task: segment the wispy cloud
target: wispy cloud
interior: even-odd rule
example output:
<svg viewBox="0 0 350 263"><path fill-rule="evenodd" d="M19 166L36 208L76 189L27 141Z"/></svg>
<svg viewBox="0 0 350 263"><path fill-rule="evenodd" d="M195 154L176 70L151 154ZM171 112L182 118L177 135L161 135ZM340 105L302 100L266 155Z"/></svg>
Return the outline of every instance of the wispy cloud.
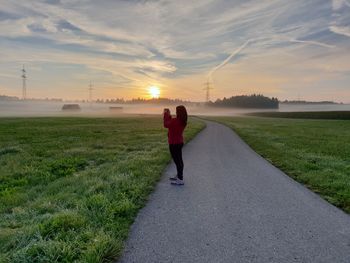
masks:
<svg viewBox="0 0 350 263"><path fill-rule="evenodd" d="M4 66L11 64L14 69L24 61L34 66L40 64L45 70L45 65L65 64L82 65L76 69L81 79L85 74L87 79L100 77L97 72L107 72L110 77L109 83L127 81L130 89L139 90L153 82L168 83L167 89L175 93L184 91L196 98L204 80L232 68L230 64L234 63L235 68L251 63L263 55L276 58L285 54L303 61L311 60L315 57L326 54L335 61L350 46L348 41L350 18L348 0L338 0L328 1L320 0L306 1L302 0L288 1L273 0L269 1L219 0L138 1L110 0L99 2L88 0L41 0L37 1L2 1L0 8L0 70L5 74L16 75ZM19 80L0 77L0 85L15 86ZM314 70L322 71L326 69L312 63L304 63ZM265 68L273 68L273 61L266 59ZM250 75L256 74L253 66L244 69L252 68Z"/></svg>
<svg viewBox="0 0 350 263"><path fill-rule="evenodd" d="M350 16L350 2L346 0L333 0L332 2L333 14L333 19L330 24L329 29L332 32L336 34L348 37L350 36L350 28L349 24Z"/></svg>
<svg viewBox="0 0 350 263"><path fill-rule="evenodd" d="M340 26L333 26L335 25L329 27L329 28L332 32L342 35L349 37L350 37L350 27Z"/></svg>
<svg viewBox="0 0 350 263"><path fill-rule="evenodd" d="M290 42L299 43L304 43L306 44L319 46L327 48L334 48L335 46L336 45L331 45L320 42L314 41L299 40L297 39L291 39Z"/></svg>
<svg viewBox="0 0 350 263"><path fill-rule="evenodd" d="M345 6L346 6L350 7L350 2L346 0L332 0L332 6L334 10L338 10Z"/></svg>
<svg viewBox="0 0 350 263"><path fill-rule="evenodd" d="M218 65L211 69L208 74L208 81L212 81L212 77L215 72L226 65L227 64L235 57L241 53L250 43L259 41L260 40L266 40L266 38L258 38L254 39L249 39L243 43L240 47L235 50L224 60ZM270 41L286 41L296 43L302 43L310 45L314 45L323 47L328 48L333 48L336 46L327 44L321 42L293 39L288 39L281 37L274 36Z"/></svg>

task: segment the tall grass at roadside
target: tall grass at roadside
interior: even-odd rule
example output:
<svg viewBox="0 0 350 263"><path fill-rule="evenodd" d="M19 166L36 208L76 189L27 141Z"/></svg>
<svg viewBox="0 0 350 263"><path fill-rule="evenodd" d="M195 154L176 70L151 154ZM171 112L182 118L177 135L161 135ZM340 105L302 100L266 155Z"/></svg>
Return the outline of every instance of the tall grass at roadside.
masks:
<svg viewBox="0 0 350 263"><path fill-rule="evenodd" d="M131 118L4 118L0 119L0 262L106 262L113 261L119 256L131 225L138 211L144 204L170 158L167 145L166 131L162 126L162 118L150 117L135 117ZM205 126L201 121L190 119L185 135L188 141Z"/></svg>

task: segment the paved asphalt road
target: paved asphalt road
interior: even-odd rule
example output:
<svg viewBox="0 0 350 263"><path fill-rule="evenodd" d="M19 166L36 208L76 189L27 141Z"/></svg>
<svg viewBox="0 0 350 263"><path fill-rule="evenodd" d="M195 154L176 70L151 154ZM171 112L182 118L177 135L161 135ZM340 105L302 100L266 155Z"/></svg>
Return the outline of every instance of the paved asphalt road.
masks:
<svg viewBox="0 0 350 263"><path fill-rule="evenodd" d="M208 122L207 127L197 137L184 147L185 186L170 186L168 177L175 174L174 164L169 165L146 206L139 214L132 227L130 236L120 262L154 263L177 262L185 263L190 262L211 262L215 263L224 262L324 262L331 263L350 262L350 216L325 201L315 194L291 179L258 155L250 148L230 129L217 123Z"/></svg>

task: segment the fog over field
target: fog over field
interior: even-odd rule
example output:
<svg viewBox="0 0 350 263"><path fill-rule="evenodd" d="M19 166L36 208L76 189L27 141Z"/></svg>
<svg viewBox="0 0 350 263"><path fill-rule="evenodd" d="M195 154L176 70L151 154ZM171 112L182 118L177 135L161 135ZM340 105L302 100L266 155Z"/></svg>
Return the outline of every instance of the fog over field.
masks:
<svg viewBox="0 0 350 263"><path fill-rule="evenodd" d="M175 105L165 106L167 105L137 104L125 104L91 103L77 103L81 107L81 111L62 111L62 106L67 103L63 102L23 101L0 101L0 117L25 117L48 116L78 116L109 117L134 114L161 114L164 108L169 108L173 114L175 111ZM326 111L341 111L350 110L350 104L339 104L293 105L280 103L280 106L278 110L247 109L231 108L218 108L202 106L203 105L195 106L191 105L186 107L190 115L224 116L234 116L250 112L273 111ZM122 110L111 111L109 107L122 107Z"/></svg>

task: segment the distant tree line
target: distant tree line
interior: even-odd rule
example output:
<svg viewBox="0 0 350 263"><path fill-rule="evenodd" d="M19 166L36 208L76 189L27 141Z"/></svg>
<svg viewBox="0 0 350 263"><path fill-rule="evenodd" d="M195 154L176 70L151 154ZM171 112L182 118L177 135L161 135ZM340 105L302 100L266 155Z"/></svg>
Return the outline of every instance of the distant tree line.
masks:
<svg viewBox="0 0 350 263"><path fill-rule="evenodd" d="M128 100L123 99L125 98L112 98L110 99L97 99L93 102L99 103L120 104L158 104L163 105L188 104L196 104L195 102L187 101L179 99L159 98L146 99L142 98L135 98ZM89 101L87 100L64 100L60 98L47 98L43 99L39 98L29 98L31 99L26 99L26 101L46 101L61 102L65 101L70 102L80 102L84 103ZM21 99L17 97L13 96L0 95L0 101L20 101Z"/></svg>
<svg viewBox="0 0 350 263"><path fill-rule="evenodd" d="M269 98L264 96L260 94L254 94L252 95L233 96L229 98L218 99L214 102L210 102L206 104L210 106L225 107L254 108L279 108L279 103L290 104L344 104L331 101L316 101L294 100L286 100L279 102L277 98ZM110 99L96 99L95 102L98 103L123 104L149 104L172 105L179 104L190 105L194 105L199 106L204 104L197 102L192 102L187 100L164 98L151 98L153 99L135 98L130 100L126 100L123 98L112 98ZM64 100L60 98L29 98L25 101L40 101L61 102L65 101L74 102L80 102L84 103L89 101L87 100ZM21 99L15 96L0 95L0 101L20 101Z"/></svg>
<svg viewBox="0 0 350 263"><path fill-rule="evenodd" d="M0 101L15 101L19 100L19 98L14 96L12 96L0 95Z"/></svg>
<svg viewBox="0 0 350 263"><path fill-rule="evenodd" d="M342 104L344 103L339 103L332 101L313 101L297 100L283 100L285 101L281 101L281 103L288 104Z"/></svg>
<svg viewBox="0 0 350 263"><path fill-rule="evenodd" d="M114 98L110 99L98 99L97 98L96 103L105 103L120 104L124 104L125 102L126 101L122 98Z"/></svg>
<svg viewBox="0 0 350 263"><path fill-rule="evenodd" d="M64 100L60 98L27 98L26 101L48 101L57 102L61 102ZM0 95L0 101L18 101L23 100L18 97L14 96Z"/></svg>
<svg viewBox="0 0 350 263"><path fill-rule="evenodd" d="M226 107L247 108L263 108L261 109L279 108L279 102L277 98L271 97L273 98L266 97L260 94L252 94L254 95L249 95L233 96L229 98L224 97L223 99L218 99L214 102L209 102L208 104L209 106L220 107Z"/></svg>
<svg viewBox="0 0 350 263"><path fill-rule="evenodd" d="M115 98L113 99L98 99L97 98L96 103L106 103L125 104L159 104L163 105L182 104L193 104L193 102L189 101L182 100L178 99L160 98L145 99L143 98L136 98L129 100L125 100L122 98Z"/></svg>

